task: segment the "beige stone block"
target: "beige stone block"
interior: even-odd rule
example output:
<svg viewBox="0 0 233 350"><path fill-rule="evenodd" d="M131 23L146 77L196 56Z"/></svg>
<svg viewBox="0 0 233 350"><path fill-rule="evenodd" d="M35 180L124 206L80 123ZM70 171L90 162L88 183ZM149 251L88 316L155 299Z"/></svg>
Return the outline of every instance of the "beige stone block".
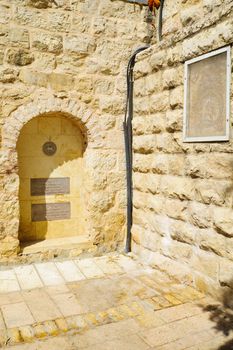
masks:
<svg viewBox="0 0 233 350"><path fill-rule="evenodd" d="M203 8L198 3L197 5L191 6L181 11L180 18L181 16L181 21L183 26L190 26L195 22L196 22L201 18L203 17Z"/></svg>
<svg viewBox="0 0 233 350"><path fill-rule="evenodd" d="M133 119L133 131L134 135L154 134L160 133L164 129L165 125L165 116L161 113L155 115L143 117L138 116Z"/></svg>
<svg viewBox="0 0 233 350"><path fill-rule="evenodd" d="M143 86L137 86L137 82L135 88L137 88L137 90L145 90L146 95L150 95L159 91L161 91L161 71L157 72L156 73L147 75L144 79L145 79L143 83L144 83Z"/></svg>
<svg viewBox="0 0 233 350"><path fill-rule="evenodd" d="M158 150L163 152L166 153L182 153L182 149L175 138L174 138L173 134L169 133L164 133L162 134L158 134L156 138L156 146Z"/></svg>
<svg viewBox="0 0 233 350"><path fill-rule="evenodd" d="M230 182L223 181L205 180L197 180L199 181L195 181L195 196L197 200L202 202L206 204L213 204L220 205L220 206L224 204L226 200L226 195L231 187Z"/></svg>
<svg viewBox="0 0 233 350"><path fill-rule="evenodd" d="M85 56L94 51L96 45L94 39L90 36L82 34L83 35L76 36L78 35L70 35L65 37L64 42L64 50L71 53L75 53L81 56Z"/></svg>
<svg viewBox="0 0 233 350"><path fill-rule="evenodd" d="M167 52L167 62L168 66L172 66L176 64L181 62L182 60L182 49L181 44L177 43L175 47L170 47Z"/></svg>
<svg viewBox="0 0 233 350"><path fill-rule="evenodd" d="M9 40L12 46L19 46L27 48L29 48L29 33L27 29L19 27L14 25L9 30Z"/></svg>
<svg viewBox="0 0 233 350"><path fill-rule="evenodd" d="M142 173L134 173L133 176L134 188L137 190L144 192L149 192L153 194L159 193L160 191L160 186L161 176L154 174L149 174L151 173L146 174Z"/></svg>
<svg viewBox="0 0 233 350"><path fill-rule="evenodd" d="M155 53L154 53L150 56L149 61L150 59L150 64L152 68L152 71L157 71L161 69L165 64L166 60L166 51L160 51Z"/></svg>
<svg viewBox="0 0 233 350"><path fill-rule="evenodd" d="M74 77L68 74L61 73L57 73L53 72L47 76L48 82L48 86L55 90L56 91L68 91L72 89L74 84Z"/></svg>
<svg viewBox="0 0 233 350"><path fill-rule="evenodd" d="M192 224L201 228L207 228L212 226L212 210L207 206L197 202L191 202L189 205L188 209L190 220L190 221Z"/></svg>
<svg viewBox="0 0 233 350"><path fill-rule="evenodd" d="M39 51L49 52L58 54L62 51L63 45L62 40L62 36L57 35L36 31L35 32L31 32L31 42L32 48L33 48Z"/></svg>
<svg viewBox="0 0 233 350"><path fill-rule="evenodd" d="M173 16L168 18L164 22L163 35L166 36L171 35L169 34L175 33L181 30L182 30L182 25L180 20L180 16L178 13Z"/></svg>
<svg viewBox="0 0 233 350"><path fill-rule="evenodd" d="M51 53L35 51L34 53L34 57L35 59L31 66L32 66L33 69L40 71L40 72L43 76L43 73L50 73L56 68L57 62L57 57L55 54Z"/></svg>
<svg viewBox="0 0 233 350"><path fill-rule="evenodd" d="M195 249L194 253L191 259L190 260L190 267L196 271L214 280L217 280L219 268L219 258L214 254L197 249Z"/></svg>
<svg viewBox="0 0 233 350"><path fill-rule="evenodd" d="M201 154L196 156L188 156L186 164L186 173L192 177L210 178L223 179L232 178L232 170L233 154L218 154L210 155L206 154L202 155Z"/></svg>
<svg viewBox="0 0 233 350"><path fill-rule="evenodd" d="M169 89L174 88L182 84L183 80L183 68L182 66L178 68L171 68L164 71L162 76L162 80L163 88L165 89Z"/></svg>
<svg viewBox="0 0 233 350"><path fill-rule="evenodd" d="M0 19L0 24L4 24L8 23L11 17L11 9L10 5L7 5L7 3L5 4L1 4L0 7L0 14L1 12Z"/></svg>
<svg viewBox="0 0 233 350"><path fill-rule="evenodd" d="M198 230L194 227L193 226L181 221L176 221L171 225L170 232L172 238L177 241L186 243L194 245L196 241L196 235L198 234Z"/></svg>
<svg viewBox="0 0 233 350"><path fill-rule="evenodd" d="M172 175L176 175L183 176L184 174L185 156L181 154L175 154L177 155L172 155L168 157L168 172Z"/></svg>
<svg viewBox="0 0 233 350"><path fill-rule="evenodd" d="M185 201L181 201L174 199L165 199L164 201L164 205L163 212L170 217L179 220L183 220L184 222L187 218L187 209L188 203Z"/></svg>
<svg viewBox="0 0 233 350"><path fill-rule="evenodd" d="M233 236L233 232L232 225L233 221L232 215L233 213L231 209L229 208L225 208L215 207L214 210L214 225L216 229L219 233L224 235L228 237L232 237Z"/></svg>
<svg viewBox="0 0 233 350"><path fill-rule="evenodd" d="M182 54L184 59L192 58L201 54L206 53L210 50L216 49L224 45L230 41L230 37L232 32L232 29L230 21L226 20L211 28L207 30L199 32L195 37L188 38L183 41L182 48Z"/></svg>
<svg viewBox="0 0 233 350"><path fill-rule="evenodd" d="M6 68L3 66L4 67L0 67L0 82L3 83L10 83L14 82L17 79L18 73L15 69L10 68Z"/></svg>
<svg viewBox="0 0 233 350"><path fill-rule="evenodd" d="M135 78L137 79L151 73L152 66L151 68L150 62L146 61L139 61L135 67L135 72L134 70Z"/></svg>
<svg viewBox="0 0 233 350"><path fill-rule="evenodd" d="M135 136L133 139L133 148L135 152L139 153L146 154L154 152L156 145L156 136L154 135L142 135L140 136Z"/></svg>
<svg viewBox="0 0 233 350"><path fill-rule="evenodd" d="M193 250L191 246L188 244L180 242L170 241L165 238L165 239L161 241L161 245L160 252L164 255L172 259L176 260L180 263L184 262L185 263L189 264L189 262L193 254Z"/></svg>
<svg viewBox="0 0 233 350"><path fill-rule="evenodd" d="M113 151L97 150L86 150L85 157L85 165L86 165L88 169L94 170L98 169L99 171L104 173L107 172L112 171L116 168L117 162L117 152Z"/></svg>
<svg viewBox="0 0 233 350"><path fill-rule="evenodd" d="M169 95L168 91L163 91L165 92L153 95L152 95L149 101L149 108L150 112L154 113L155 112L159 112L166 111L169 107Z"/></svg>
<svg viewBox="0 0 233 350"><path fill-rule="evenodd" d="M124 105L123 99L122 97L114 96L114 97L112 96L100 95L99 100L100 109L104 112L109 113L120 113L123 111Z"/></svg>
<svg viewBox="0 0 233 350"><path fill-rule="evenodd" d="M172 176L163 176L161 180L161 184L160 189L161 187L161 192L165 195L171 198L176 198L182 200L190 200L194 198L194 182L192 179Z"/></svg>
<svg viewBox="0 0 233 350"><path fill-rule="evenodd" d="M212 252L220 256L227 257L229 254L230 246L227 242L226 238L221 235L217 234L216 231L210 230L200 230L198 235L197 236L197 242L202 249L206 251Z"/></svg>
<svg viewBox="0 0 233 350"><path fill-rule="evenodd" d="M150 229L148 228L146 229L140 226L141 225L134 224L132 228L132 237L135 242L145 248L153 251L157 251L159 250L161 245L160 240L160 236L154 232L150 231Z"/></svg>
<svg viewBox="0 0 233 350"><path fill-rule="evenodd" d="M29 65L34 61L34 57L33 54L28 51L24 49L8 49L6 53L6 62L13 65L20 66L24 66Z"/></svg>
<svg viewBox="0 0 233 350"><path fill-rule="evenodd" d="M219 281L221 286L227 286L231 288L232 288L233 284L233 274L232 272L233 262L228 260L229 259L220 259L219 262ZM232 305L232 300L231 302L231 307ZM228 301L229 303L229 300Z"/></svg>
<svg viewBox="0 0 233 350"><path fill-rule="evenodd" d="M169 132L180 131L182 130L183 116L183 111L181 110L168 110L166 114L166 130Z"/></svg>
<svg viewBox="0 0 233 350"><path fill-rule="evenodd" d="M45 87L47 86L48 77L47 74L46 74L42 72L38 72L37 70L33 70L29 68L24 68L20 70L19 79L20 81L24 83L38 86Z"/></svg>
<svg viewBox="0 0 233 350"><path fill-rule="evenodd" d="M184 91L183 86L179 86L172 90L171 89L170 96L170 107L173 109L177 108L181 108L183 107Z"/></svg>

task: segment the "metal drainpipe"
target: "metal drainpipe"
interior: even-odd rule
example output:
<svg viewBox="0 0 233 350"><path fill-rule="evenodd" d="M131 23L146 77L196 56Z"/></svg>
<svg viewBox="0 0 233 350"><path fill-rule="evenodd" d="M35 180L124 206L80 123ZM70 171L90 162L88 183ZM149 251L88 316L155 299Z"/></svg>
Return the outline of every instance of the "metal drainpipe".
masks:
<svg viewBox="0 0 233 350"><path fill-rule="evenodd" d="M133 161L132 142L132 131L133 109L133 92L134 80L133 71L137 54L149 48L149 45L137 48L131 57L130 57L127 68L127 98L125 116L123 124L125 144L126 167L127 187L127 231L125 252L128 253L131 251L131 237L132 217L133 203L132 172Z"/></svg>

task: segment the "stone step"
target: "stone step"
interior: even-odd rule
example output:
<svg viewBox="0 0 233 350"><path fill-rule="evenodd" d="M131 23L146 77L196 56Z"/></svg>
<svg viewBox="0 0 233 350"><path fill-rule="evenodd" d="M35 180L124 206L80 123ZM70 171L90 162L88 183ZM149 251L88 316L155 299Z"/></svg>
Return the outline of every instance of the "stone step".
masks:
<svg viewBox="0 0 233 350"><path fill-rule="evenodd" d="M80 254L84 250L88 251L94 249L93 243L87 235L80 235L80 236L60 238L54 239L46 239L42 241L37 241L25 242L21 244L21 250L20 254L23 255L43 253L52 253L60 255L66 251L80 250Z"/></svg>

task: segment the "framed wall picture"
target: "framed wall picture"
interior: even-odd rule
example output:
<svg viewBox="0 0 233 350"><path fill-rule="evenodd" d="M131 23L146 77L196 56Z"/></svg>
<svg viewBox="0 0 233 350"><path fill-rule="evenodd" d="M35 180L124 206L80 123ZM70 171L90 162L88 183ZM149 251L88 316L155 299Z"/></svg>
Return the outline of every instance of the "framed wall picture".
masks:
<svg viewBox="0 0 233 350"><path fill-rule="evenodd" d="M183 134L183 142L225 141L229 140L230 100L231 61L230 56L230 47L228 46L185 62L184 107Z"/></svg>

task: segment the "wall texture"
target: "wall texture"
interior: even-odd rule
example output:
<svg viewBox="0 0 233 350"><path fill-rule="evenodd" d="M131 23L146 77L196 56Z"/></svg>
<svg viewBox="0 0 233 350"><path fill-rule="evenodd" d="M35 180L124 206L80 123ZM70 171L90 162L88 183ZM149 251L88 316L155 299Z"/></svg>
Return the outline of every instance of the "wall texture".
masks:
<svg viewBox="0 0 233 350"><path fill-rule="evenodd" d="M135 84L136 93L134 127L134 201L133 250L156 267L188 283L192 283L201 290L215 293L220 286L233 286L233 145L232 136L229 142L197 143L182 143L182 129L184 90L184 61L233 43L233 2L229 0L179 0L173 1L165 0L163 35L163 40L141 55L136 67L137 80ZM233 101L231 92L231 115Z"/></svg>
<svg viewBox="0 0 233 350"><path fill-rule="evenodd" d="M5 258L16 254L19 250L18 230L19 226L19 180L16 144L21 130L25 124L35 117L60 115L77 123L88 141L83 157L87 174L86 181L87 195L85 199L86 222L85 233L95 245L102 251L116 248L123 239L125 218L125 176L122 125L125 100L125 75L128 58L134 49L143 42L148 41L148 31L144 19L144 9L121 1L99 0L14 0L8 1L0 0L0 120L1 134L0 165L0 258Z"/></svg>

